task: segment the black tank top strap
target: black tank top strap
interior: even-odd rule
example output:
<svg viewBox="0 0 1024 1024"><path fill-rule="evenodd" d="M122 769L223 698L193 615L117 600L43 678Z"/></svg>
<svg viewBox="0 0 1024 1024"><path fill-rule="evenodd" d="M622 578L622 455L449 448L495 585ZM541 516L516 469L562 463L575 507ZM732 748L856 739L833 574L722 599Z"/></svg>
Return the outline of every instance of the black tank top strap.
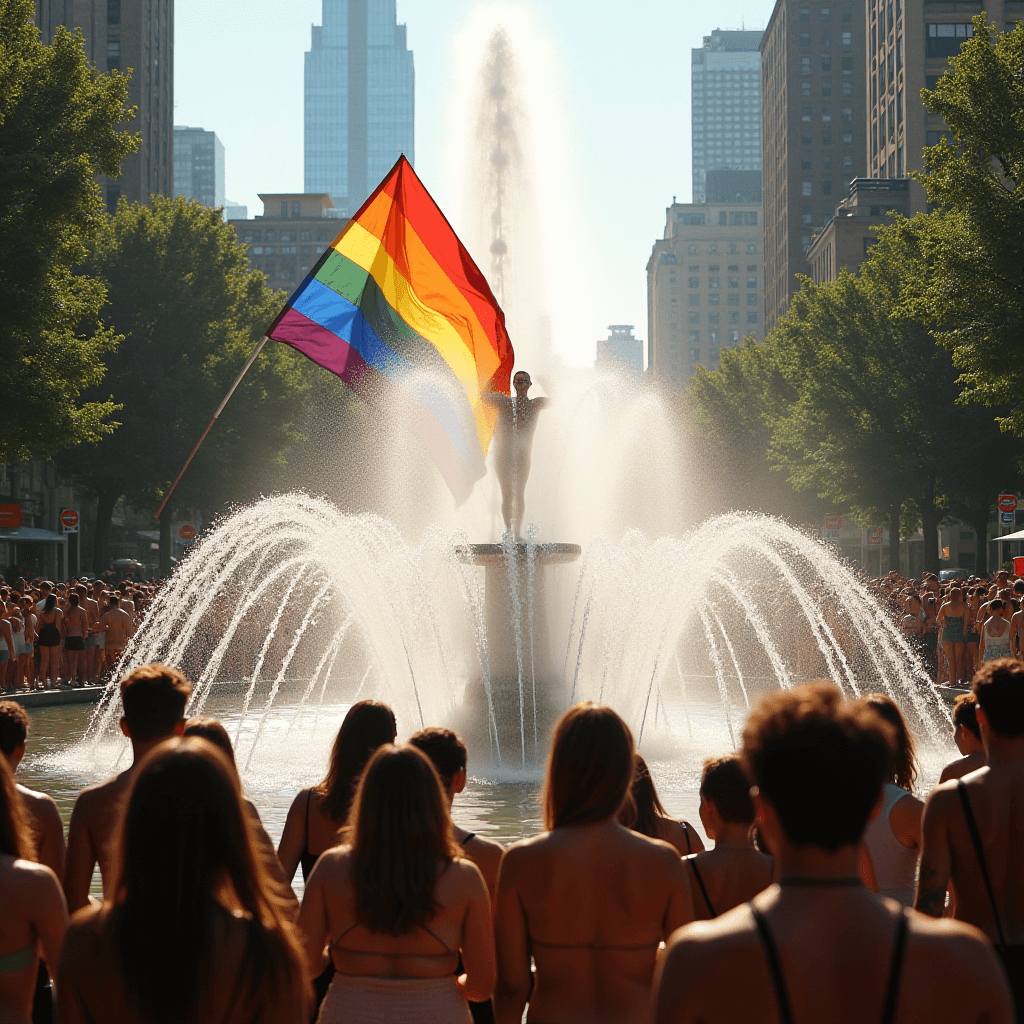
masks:
<svg viewBox="0 0 1024 1024"><path fill-rule="evenodd" d="M308 882L311 873L319 857L320 856L310 852L309 847L309 819L312 788L307 791L304 820L305 822L305 829L303 849L300 855L300 864L304 882Z"/></svg>
<svg viewBox="0 0 1024 1024"><path fill-rule="evenodd" d="M972 842L979 864L982 877L990 903L996 927L999 937L999 946L1003 948L1006 944L1005 937L993 890L982 843L965 784L961 779L957 779L957 789Z"/></svg>
<svg viewBox="0 0 1024 1024"><path fill-rule="evenodd" d="M680 823L686 840L687 852L688 856L692 854L692 845L689 827L685 821Z"/></svg>
<svg viewBox="0 0 1024 1024"><path fill-rule="evenodd" d="M895 939L891 961L884 1007L882 1017L882 1024L893 1024L899 992L908 936L908 924L905 910L901 907L897 921Z"/></svg>
<svg viewBox="0 0 1024 1024"><path fill-rule="evenodd" d="M769 972L771 976L775 990L781 1024L793 1024L791 1008L787 990L776 945L766 919L753 903L749 901L748 906L753 917L761 943L764 949Z"/></svg>
<svg viewBox="0 0 1024 1024"><path fill-rule="evenodd" d="M717 913L714 908L711 902L703 880L697 867L695 860L698 855L691 855L683 859L689 864L701 893L712 919L717 917Z"/></svg>
<svg viewBox="0 0 1024 1024"><path fill-rule="evenodd" d="M471 841L476 837L475 833L469 832L460 842L460 846L464 847Z"/></svg>

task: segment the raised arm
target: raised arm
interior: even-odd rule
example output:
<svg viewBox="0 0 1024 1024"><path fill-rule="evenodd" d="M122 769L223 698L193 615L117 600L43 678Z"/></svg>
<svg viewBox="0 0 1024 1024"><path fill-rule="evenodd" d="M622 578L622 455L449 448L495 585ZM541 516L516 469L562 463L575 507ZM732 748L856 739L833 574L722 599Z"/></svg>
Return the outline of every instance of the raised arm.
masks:
<svg viewBox="0 0 1024 1024"><path fill-rule="evenodd" d="M953 794L951 790L940 787L930 794L924 808L919 875L914 904L915 909L936 918L942 918L951 874L952 860L947 831L946 816Z"/></svg>

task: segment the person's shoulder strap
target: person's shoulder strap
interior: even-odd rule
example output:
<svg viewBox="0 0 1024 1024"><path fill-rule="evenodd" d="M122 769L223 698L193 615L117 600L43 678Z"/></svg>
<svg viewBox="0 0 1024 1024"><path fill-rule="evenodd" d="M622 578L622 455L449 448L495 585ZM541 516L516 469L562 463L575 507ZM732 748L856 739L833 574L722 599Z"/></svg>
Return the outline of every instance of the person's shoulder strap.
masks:
<svg viewBox="0 0 1024 1024"><path fill-rule="evenodd" d="M901 907L897 921L894 946L891 960L884 1007L881 1020L883 1024L892 1024L895 1014L896 1006L900 990L900 984L906 949L908 933L908 924L905 910Z"/></svg>
<svg viewBox="0 0 1024 1024"><path fill-rule="evenodd" d="M989 874L981 840L965 784L961 779L957 779L957 788L970 836L977 856L982 877L991 906L1001 946L1005 945L1005 938Z"/></svg>
<svg viewBox="0 0 1024 1024"><path fill-rule="evenodd" d="M783 973L774 939L765 918L751 901L748 905L754 920L760 940L764 949L769 970L775 988L781 1024L793 1024L793 1020Z"/></svg>
<svg viewBox="0 0 1024 1024"><path fill-rule="evenodd" d="M704 883L695 862L696 855L690 855L685 859L692 869L694 876L712 919L718 916L710 900Z"/></svg>
<svg viewBox="0 0 1024 1024"><path fill-rule="evenodd" d="M688 855L692 855L692 845L689 828L685 821L680 823L686 840L687 850Z"/></svg>
<svg viewBox="0 0 1024 1024"><path fill-rule="evenodd" d="M305 831L304 852L308 852L309 846L309 819L310 805L312 793L312 787L307 790L307 795L305 811Z"/></svg>

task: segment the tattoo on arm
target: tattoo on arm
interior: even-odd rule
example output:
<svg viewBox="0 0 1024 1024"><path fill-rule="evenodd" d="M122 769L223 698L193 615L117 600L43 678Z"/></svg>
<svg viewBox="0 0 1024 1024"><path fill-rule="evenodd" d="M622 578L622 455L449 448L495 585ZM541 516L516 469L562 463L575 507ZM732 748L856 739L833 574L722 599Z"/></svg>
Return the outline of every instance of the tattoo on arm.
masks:
<svg viewBox="0 0 1024 1024"><path fill-rule="evenodd" d="M914 904L915 909L932 917L939 918L943 916L946 898L946 886L938 881L938 872L929 871L923 874L919 882L918 890Z"/></svg>

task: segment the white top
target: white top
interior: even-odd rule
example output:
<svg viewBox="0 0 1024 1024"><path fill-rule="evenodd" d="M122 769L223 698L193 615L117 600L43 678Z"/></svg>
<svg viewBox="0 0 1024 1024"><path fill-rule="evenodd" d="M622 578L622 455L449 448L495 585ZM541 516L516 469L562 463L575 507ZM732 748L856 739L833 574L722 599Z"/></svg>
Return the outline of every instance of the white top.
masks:
<svg viewBox="0 0 1024 1024"><path fill-rule="evenodd" d="M991 618L986 621L984 626L985 634L985 646L984 661L992 660L1005 657L1010 657L1010 630L1008 622L1006 632L1001 636L993 636L989 629Z"/></svg>
<svg viewBox="0 0 1024 1024"><path fill-rule="evenodd" d="M880 895L894 898L906 907L913 904L917 870L918 851L903 845L894 835L889 818L891 811L898 801L911 794L891 782L884 786L882 807L877 817L869 823L864 838L872 858Z"/></svg>

